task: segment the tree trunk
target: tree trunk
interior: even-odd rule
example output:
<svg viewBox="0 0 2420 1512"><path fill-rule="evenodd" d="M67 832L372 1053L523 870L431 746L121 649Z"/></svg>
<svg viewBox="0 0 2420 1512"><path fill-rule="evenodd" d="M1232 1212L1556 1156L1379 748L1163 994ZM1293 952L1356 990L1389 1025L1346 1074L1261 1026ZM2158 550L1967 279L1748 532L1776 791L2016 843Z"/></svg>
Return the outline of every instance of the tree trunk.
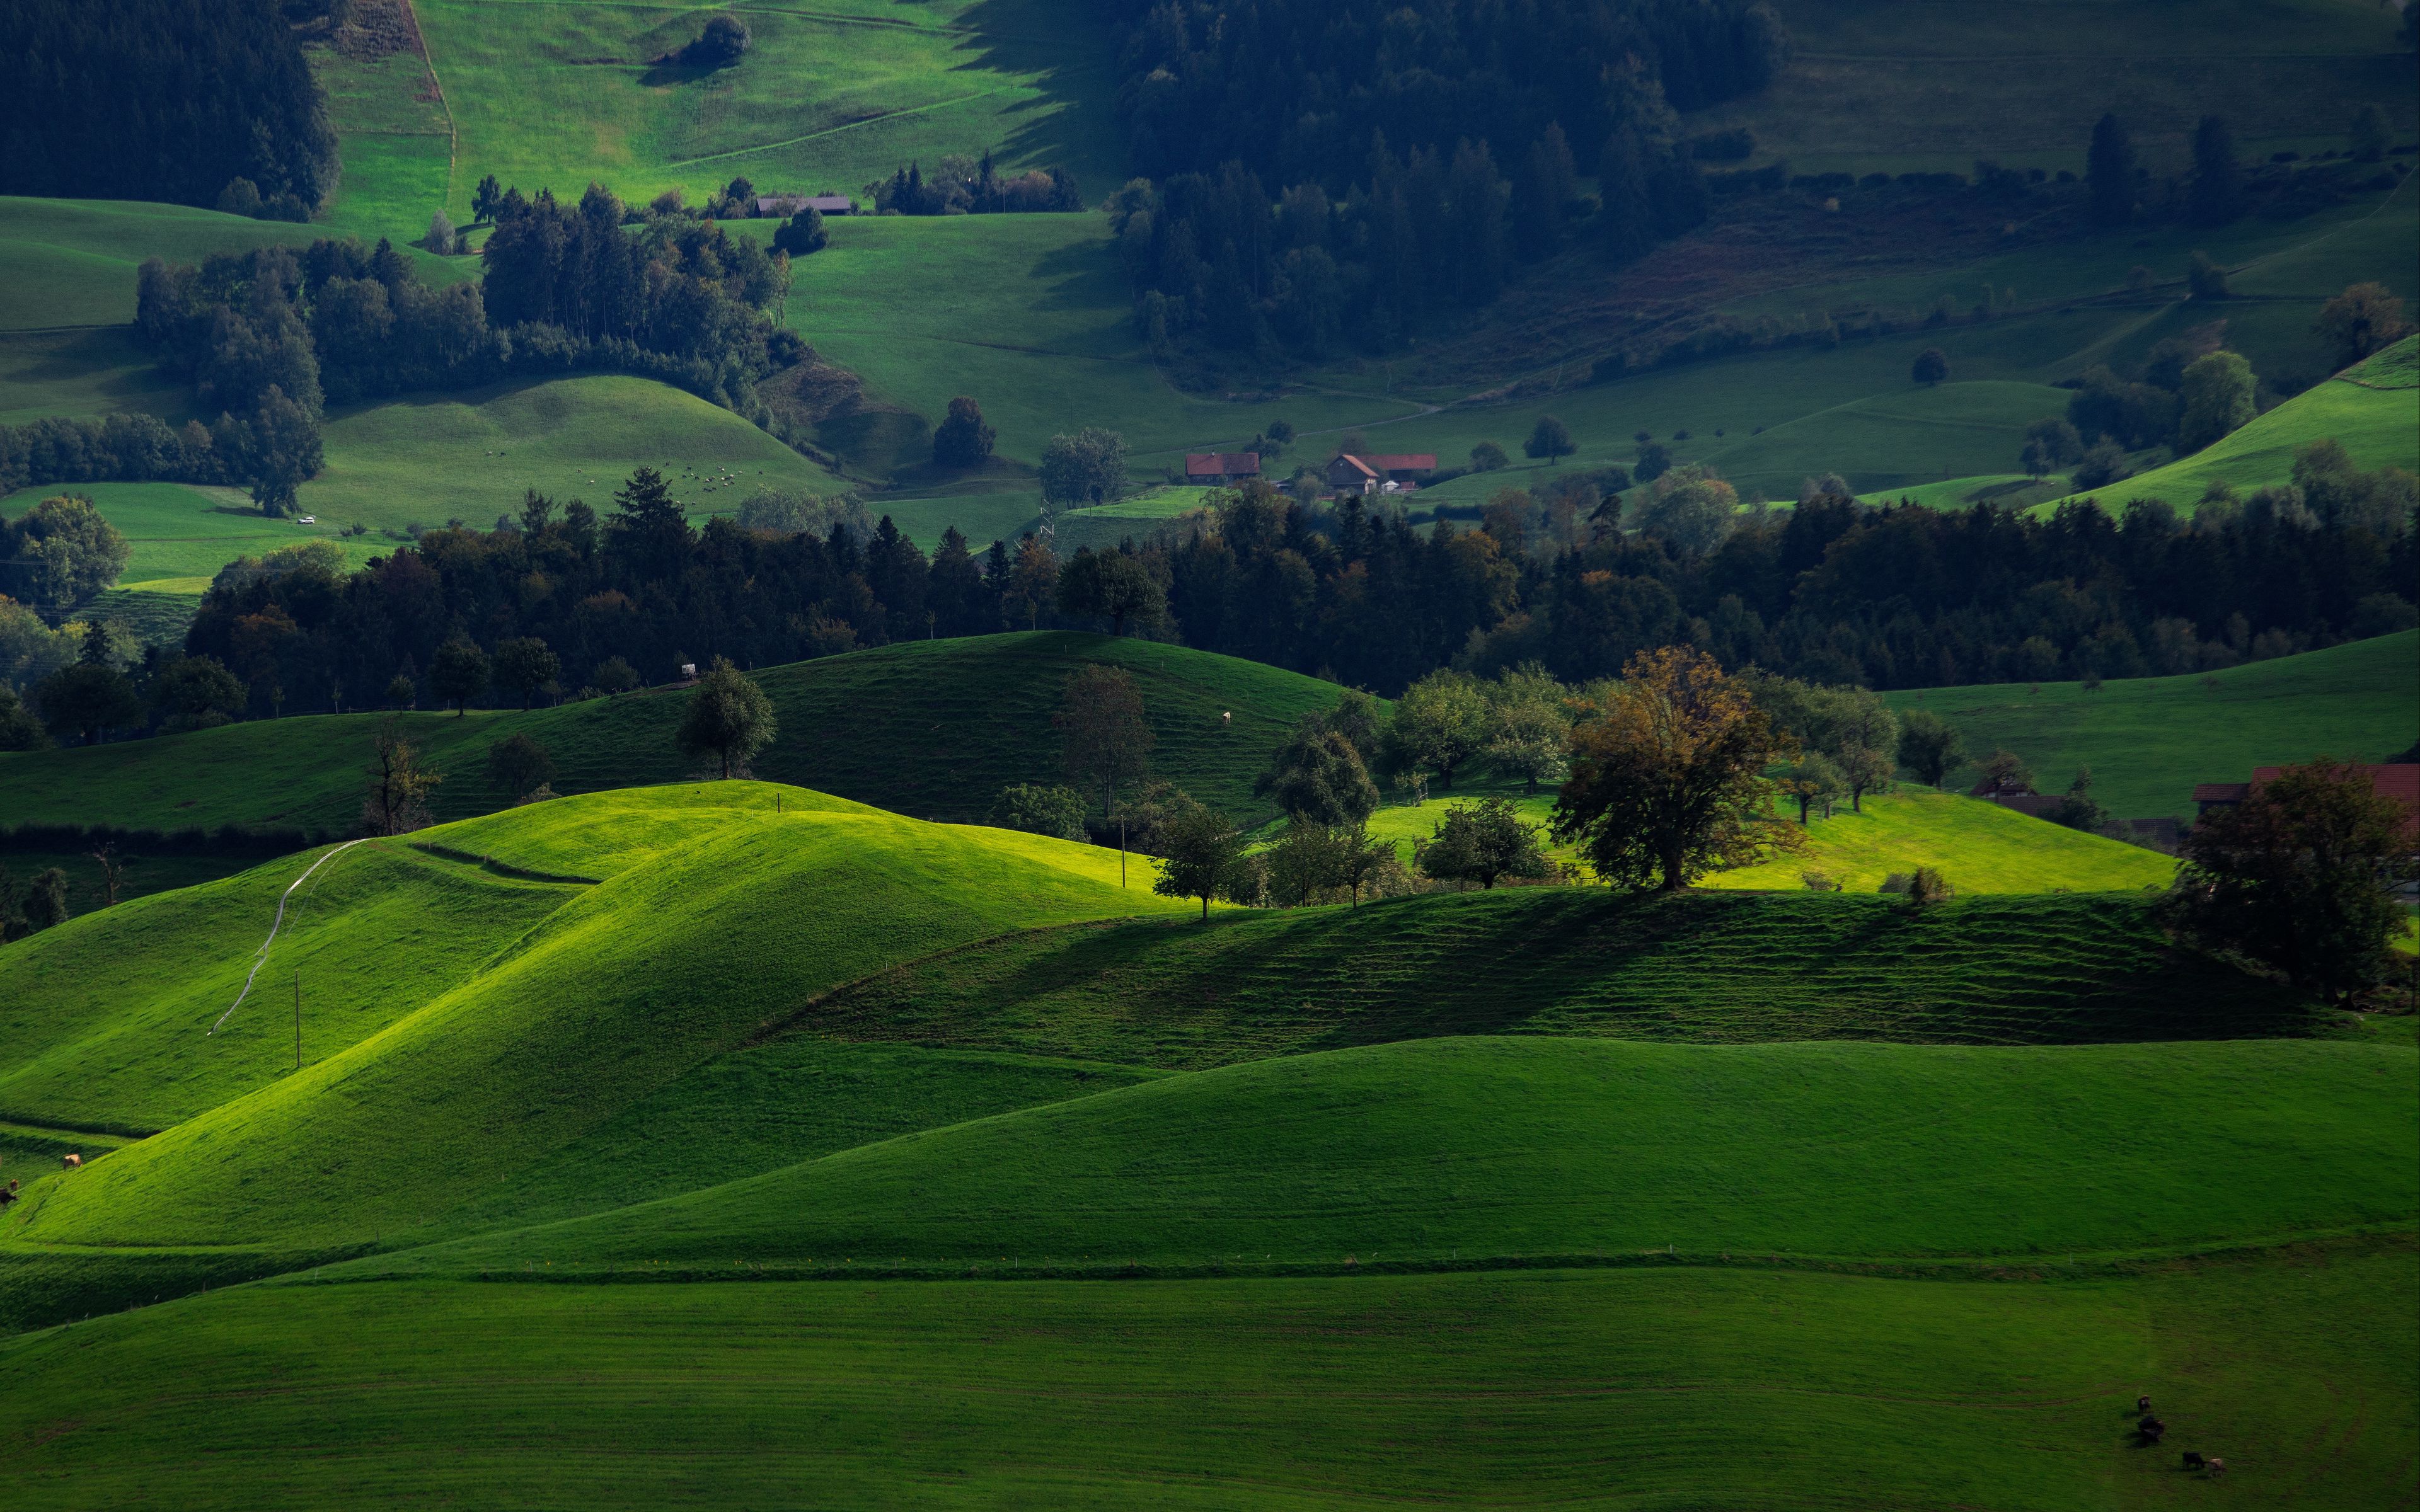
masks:
<svg viewBox="0 0 2420 1512"><path fill-rule="evenodd" d="M1210 896L1205 892L1202 897L1202 918L1204 923L1207 919L1207 912Z"/></svg>

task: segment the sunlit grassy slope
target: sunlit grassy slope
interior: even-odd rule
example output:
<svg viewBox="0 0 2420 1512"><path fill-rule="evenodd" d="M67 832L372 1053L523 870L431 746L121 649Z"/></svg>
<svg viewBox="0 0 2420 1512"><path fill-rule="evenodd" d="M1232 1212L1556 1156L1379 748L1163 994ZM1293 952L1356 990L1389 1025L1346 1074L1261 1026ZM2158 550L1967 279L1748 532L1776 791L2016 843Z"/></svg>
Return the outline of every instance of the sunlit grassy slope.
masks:
<svg viewBox="0 0 2420 1512"><path fill-rule="evenodd" d="M2420 632L2405 632L2210 673L2106 682L2095 691L2074 682L1894 691L1885 700L1899 708L1929 707L1960 728L1969 755L1979 758L2003 746L2027 758L2042 792L2063 792L2081 764L2092 768L2095 797L2118 816L2193 815L2192 790L2196 782L2247 780L2254 765L2284 764L2326 754L2350 760L2380 762L2411 748L2420 732Z"/></svg>
<svg viewBox="0 0 2420 1512"><path fill-rule="evenodd" d="M1850 891L1874 891L1888 875L1929 866L1942 871L1953 886L1967 891L2021 893L2163 888L2172 880L2174 859L2158 852L2057 825L1984 801L1936 793L1908 783L1895 793L1867 796L1861 812L1840 804L1828 820L1816 811L1804 831L1811 850L1749 868L1710 874L1701 885L1725 888L1803 887L1805 873L1818 872Z"/></svg>
<svg viewBox="0 0 2420 1512"><path fill-rule="evenodd" d="M2360 467L2420 469L2420 383L2412 379L2412 353L2420 352L2420 335L2371 360L2379 365L2366 373L2343 374L2291 398L2197 453L2091 493L2108 507L2122 500L2161 497L2187 514L2212 484L2225 484L2242 494L2290 480L2296 450L2323 438L2338 440Z"/></svg>
<svg viewBox="0 0 2420 1512"><path fill-rule="evenodd" d="M563 903L501 953L485 957L377 1036L312 1058L304 1070L201 1115L59 1183L14 1235L44 1242L349 1243L431 1221L511 1181L535 1160L584 1137L833 986L929 950L1032 925L1186 907L1118 883L1115 856L1065 842L993 829L930 825L852 806L772 806L773 789L755 789L758 807L732 807L733 787L705 795L725 824L696 824L679 791L556 801L524 823L558 831L548 856L578 856L592 814L610 831L632 804L661 809L672 825L651 864L626 868ZM366 928L353 936L351 957L364 970L378 962L387 935ZM610 837L589 864L637 854L626 833ZM204 1187L221 1195L206 1211L177 1196ZM443 846L457 836L442 827L414 839ZM229 949L250 951L251 928Z"/></svg>
<svg viewBox="0 0 2420 1512"><path fill-rule="evenodd" d="M1720 889L1797 889L1813 872L1852 891L1874 891L1888 875L1926 865L1944 870L1962 891L1973 893L2118 890L2165 886L2174 867L2168 858L2142 848L2033 819L2003 808L1905 783L1892 793L1868 796L1861 813L1841 803L1828 820L1816 809L1801 832L1808 850L1743 869L1709 873L1697 885ZM1448 812L1467 799L1432 796L1425 805L1382 807L1368 823L1372 836L1395 841L1400 857L1410 865L1414 843L1430 839ZM1514 784L1481 782L1473 797L1498 787L1512 799L1523 822L1542 828L1551 824L1556 805L1552 789L1524 795ZM1585 868L1576 848L1546 841L1549 854L1570 866ZM1794 817L1795 804L1785 804L1781 811Z"/></svg>
<svg viewBox="0 0 2420 1512"><path fill-rule="evenodd" d="M2287 991L2168 945L2144 899L2105 896L1967 899L1920 913L1893 899L1793 893L1625 898L1596 889L1528 888L1391 900L1360 907L1223 914L1210 923L1158 919L1061 927L941 952L885 971L816 1002L798 1019L798 1032L859 1041L1015 1052L1191 1070L1258 1057L1441 1035L1528 1033L1726 1042L1859 1039L1924 1042L2048 1044L2293 1035L2323 1026Z"/></svg>
<svg viewBox="0 0 2420 1512"><path fill-rule="evenodd" d="M2409 1248L2319 1252L2113 1279L1986 1285L1786 1272L1651 1270L1171 1282L950 1282L604 1287L434 1282L241 1289L0 1344L0 1429L13 1439L12 1483L47 1506L101 1508L162 1497L194 1507L312 1507L400 1497L637 1508L692 1499L742 1506L814 1498L860 1506L1185 1507L1756 1505L1888 1507L1990 1506L2022 1512L2207 1500L2210 1492L2316 1512L2400 1505L2414 1420L2407 1348L2415 1331ZM2209 1488L2127 1442L2134 1395L2149 1390L2180 1443L2225 1449L2236 1484Z"/></svg>
<svg viewBox="0 0 2420 1512"><path fill-rule="evenodd" d="M1005 783L1064 781L1062 738L1052 724L1068 673L1092 661L1124 666L1134 675L1156 736L1153 771L1242 818L1264 810L1249 790L1271 752L1299 716L1334 702L1333 685L1245 660L1131 639L1045 632L908 643L758 671L781 723L778 738L754 763L757 773L923 817L982 820ZM379 717L364 715L249 722L167 739L0 755L15 822L107 823L132 826L276 823L334 828L351 825L361 805L360 768ZM484 774L487 744L521 730L545 745L558 767L557 791L574 792L683 779L695 769L674 744L685 695L670 690L533 712L407 715L402 723L446 779L432 797L442 818L486 812L510 801Z"/></svg>

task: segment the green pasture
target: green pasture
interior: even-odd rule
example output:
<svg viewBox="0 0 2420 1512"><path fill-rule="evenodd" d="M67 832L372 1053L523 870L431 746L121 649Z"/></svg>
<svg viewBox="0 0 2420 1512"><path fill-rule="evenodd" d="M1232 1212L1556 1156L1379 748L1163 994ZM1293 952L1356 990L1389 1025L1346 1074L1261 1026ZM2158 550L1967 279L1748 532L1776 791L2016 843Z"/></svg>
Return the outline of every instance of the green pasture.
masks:
<svg viewBox="0 0 2420 1512"><path fill-rule="evenodd" d="M775 706L780 733L754 763L757 773L923 817L981 822L1003 785L1064 782L1062 738L1052 724L1067 674L1091 661L1122 665L1135 675L1156 739L1153 772L1244 820L1270 811L1250 791L1271 752L1301 715L1333 703L1335 686L1253 662L1154 642L1060 631L902 643L755 671ZM249 721L178 736L0 755L0 782L9 789L12 822L112 824L139 828L277 823L335 831L356 822L362 796L360 767L381 715L368 713ZM484 770L488 744L524 731L549 749L565 794L678 780L697 771L674 744L685 695L667 688L536 710L402 714L401 726L444 779L430 800L440 818L461 818L504 807L512 795L491 785Z"/></svg>
<svg viewBox="0 0 2420 1512"><path fill-rule="evenodd" d="M540 1158L582 1139L706 1062L743 1047L818 994L912 956L1026 927L1186 909L1147 890L1147 872L1121 889L1117 857L1088 846L987 828L932 825L853 806L786 805L776 814L773 789L717 789L709 801L727 821L587 888L522 882L538 912L513 922L503 910L483 910L481 928L501 931L484 949L445 949L443 979L418 983L382 963L390 928L328 926L350 936L349 969L374 973L404 1011L314 1051L309 981L305 980L305 1066L240 1097L218 1088L213 1106L51 1187L8 1232L16 1242L303 1246L396 1240L478 1198L497 1199ZM120 1095L85 1065L55 1081L132 1123L209 1055L272 1064L291 1052L291 1024L273 992L253 1018L238 1013L216 1037L158 1034L132 1009L101 1021L47 994L29 1011L76 1025L77 1037L49 1059L63 1068L88 1057L84 1042L115 1029L141 1041L160 1066L131 1065ZM225 928L225 969L240 973L271 908L233 904L247 885L264 899L302 869L286 862L217 886L250 926ZM174 893L74 921L39 936L49 951L82 958L101 953L96 933L139 928L138 908L176 905ZM545 826L577 833L591 812L614 813L610 796L545 804ZM572 1172L596 1200L624 1191L614 1171L591 1162ZM428 856L487 888L493 870ZM414 857L455 838L442 827L414 837ZM207 1187L222 1199L201 1210L175 1195ZM50 1067L38 1058L18 1078L50 1086ZM383 903L413 918L413 901L390 888ZM734 1116L701 1098L692 1118ZM684 808L677 789L655 799L668 812ZM131 964L106 968L142 980L149 974Z"/></svg>
<svg viewBox="0 0 2420 1512"><path fill-rule="evenodd" d="M1048 929L934 954L873 976L818 1002L798 1032L842 1041L1031 1055L1188 1071L1263 1057L1439 1036L1483 1034L1584 1035L1721 1044L1780 1041L1882 1040L1913 1043L2054 1044L2338 1033L2283 991L2165 941L2145 898L2104 895L1964 898L1932 912L1877 896L1720 892L1632 899L1596 888L1529 887L1396 899L1347 907L1217 913L1211 921L1134 920Z"/></svg>
<svg viewBox="0 0 2420 1512"><path fill-rule="evenodd" d="M2120 1278L1981 1284L1768 1271L1612 1270L1268 1280L592 1287L435 1282L237 1289L0 1343L0 1428L20 1443L14 1482L46 1505L96 1508L162 1496L194 1507L314 1506L411 1495L458 1502L780 1504L806 1496L856 1505L1132 1507L1828 1505L1850 1485L1864 1507L1986 1505L2023 1512L2241 1500L2311 1510L2399 1505L2412 1431L2411 1249L2333 1248ZM2209 1486L2128 1441L2133 1396L2147 1390L2172 1425L2171 1442L2228 1457L2233 1484Z"/></svg>
<svg viewBox="0 0 2420 1512"><path fill-rule="evenodd" d="M667 384L619 375L594 375L411 396L337 411L325 425L326 468L300 489L301 506L327 521L396 531L414 522L433 528L454 518L486 530L498 515L516 513L526 489L534 487L561 501L579 496L605 513L615 491L640 465L664 472L691 514L734 513L748 495L760 489L827 494L838 488L833 477L739 416Z"/></svg>
<svg viewBox="0 0 2420 1512"><path fill-rule="evenodd" d="M2200 452L2107 486L2069 497L2097 497L2113 503L2118 499L2162 498L2188 515L2210 485L2223 483L2243 494L2290 479L2295 451L2318 439L2336 439L2361 467L2420 468L2420 387L2405 384L2373 387L2336 378L2278 405ZM2420 352L2420 336L2400 345Z"/></svg>
<svg viewBox="0 0 2420 1512"><path fill-rule="evenodd" d="M252 863L240 858L212 856L151 855L126 848L121 857L127 864L119 881L118 898L122 902L223 879L249 868ZM106 882L101 867L86 850L17 849L0 850L0 869L23 883L40 872L55 867L68 875L70 908L75 916L92 912L107 904Z"/></svg>
<svg viewBox="0 0 2420 1512"><path fill-rule="evenodd" d="M2092 768L2095 798L2118 817L2193 816L2192 789L2198 782L2248 781L2253 766L2303 761L2320 755L2378 763L2407 749L2420 737L2420 632L2405 632L2203 674L2107 681L2095 690L2074 682L1904 690L1884 695L1896 708L1929 707L1960 729L1970 758L1979 760L2003 746L2028 760L2040 792L2064 792L2080 765Z"/></svg>
<svg viewBox="0 0 2420 1512"><path fill-rule="evenodd" d="M1641 1253L2020 1263L2408 1226L2420 1214L2420 1057L2404 1047L2283 1041L1981 1048L1854 1043L1703 1046L1592 1039L1456 1037L1280 1057L1162 1079L883 1143L627 1210L359 1261L346 1274L519 1272L526 1263L608 1271L876 1263L1003 1273L998 1257L1033 1267L1421 1264ZM54 1191L29 1232L67 1239L109 1201L103 1186L174 1134L112 1156L86 1180Z"/></svg>
<svg viewBox="0 0 2420 1512"><path fill-rule="evenodd" d="M2068 828L1978 799L1932 792L1912 782L1890 794L1867 795L1860 812L1842 802L1828 819L1813 812L1804 832L1811 846L1807 853L1708 876L1701 885L1721 888L1798 887L1805 873L1820 872L1849 892L1874 891L1890 873L1910 873L1921 865L1938 868L1961 891L2018 893L2164 889L2173 878L2175 860L2162 853Z"/></svg>
<svg viewBox="0 0 2420 1512"><path fill-rule="evenodd" d="M1769 91L1691 117L1706 126L1749 125L1759 136L1760 158L1787 157L1794 172L1970 171L1974 159L2080 172L2092 124L2111 101L2122 100L2142 158L2164 173L2189 163L2191 135L2199 117L2222 100L2242 151L2343 149L2346 125L2361 102L2380 102L2403 135L2414 129L2409 50L2396 39L2394 14L2356 0L2140 0L2118 8L2073 0L1978 12L1870 4L1870 0L1792 0L1779 8L1793 38L1793 57ZM2088 70L2098 87L2078 89L2078 70Z"/></svg>
<svg viewBox="0 0 2420 1512"><path fill-rule="evenodd" d="M264 517L242 490L163 483L102 483L38 485L0 498L0 518L15 515L54 495L81 495L94 500L105 519L127 540L132 551L117 586L128 591L152 585L155 592L199 594L220 568L240 555L258 556L309 540L328 540L343 548L355 566L392 545L339 536L333 521L315 526Z"/></svg>
<svg viewBox="0 0 2420 1512"><path fill-rule="evenodd" d="M425 0L414 8L443 101L424 101L421 71L402 58L369 64L327 53L318 59L348 157L342 212L419 227L441 204L460 223L469 221L471 190L482 175L574 195L592 179L636 202L678 185L696 202L737 174L767 189L850 192L908 162L990 149L1006 168L1066 167L1094 198L1123 181L1123 152L1108 105L1115 82L1106 36L1059 0L747 11L753 44L738 65L713 73L653 61L694 39L706 12L689 7ZM447 178L415 170L450 134L455 162ZM389 147L360 162L355 151L365 137Z"/></svg>

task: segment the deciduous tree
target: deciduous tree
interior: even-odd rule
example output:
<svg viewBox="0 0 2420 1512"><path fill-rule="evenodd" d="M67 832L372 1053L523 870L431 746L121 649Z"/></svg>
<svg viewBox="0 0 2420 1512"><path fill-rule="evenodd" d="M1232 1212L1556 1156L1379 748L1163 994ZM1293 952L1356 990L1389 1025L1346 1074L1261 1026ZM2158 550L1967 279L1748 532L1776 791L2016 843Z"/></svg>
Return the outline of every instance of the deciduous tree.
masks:
<svg viewBox="0 0 2420 1512"><path fill-rule="evenodd" d="M993 453L997 430L986 422L975 398L962 395L950 399L946 418L934 433L934 458L941 466L965 469L982 467Z"/></svg>
<svg viewBox="0 0 2420 1512"><path fill-rule="evenodd" d="M366 791L362 814L363 826L368 834L383 836L400 835L425 826L429 821L427 797L442 779L422 764L418 752L403 735L399 722L392 715L382 719L374 736L372 758L366 771Z"/></svg>
<svg viewBox="0 0 2420 1512"><path fill-rule="evenodd" d="M489 745L487 751L487 771L493 783L518 800L543 787L550 786L555 774L555 766L544 746L525 733L517 733Z"/></svg>
<svg viewBox="0 0 2420 1512"><path fill-rule="evenodd" d="M1477 882L1486 890L1505 877L1532 878L1547 875L1548 865L1539 843L1539 827L1523 824L1511 799L1490 796L1475 803L1450 807L1427 841L1415 843L1415 865L1421 872L1435 879Z"/></svg>
<svg viewBox="0 0 2420 1512"><path fill-rule="evenodd" d="M1003 786L991 808L991 823L1002 827L1078 841L1087 839L1083 820L1086 803L1077 792L1066 787L1019 783Z"/></svg>
<svg viewBox="0 0 2420 1512"><path fill-rule="evenodd" d="M1524 454L1534 459L1544 458L1558 465L1562 456L1574 454L1576 450L1576 444L1567 425L1554 415L1540 416L1524 445Z"/></svg>
<svg viewBox="0 0 2420 1512"><path fill-rule="evenodd" d="M494 680L522 695L525 710L531 707L538 691L556 678L561 669L560 659L543 640L534 637L516 637L498 643L493 660Z"/></svg>
<svg viewBox="0 0 2420 1512"><path fill-rule="evenodd" d="M2187 834L2170 905L2174 920L2210 948L2246 956L2281 971L2297 984L2339 1001L2375 977L2407 917L2393 889L2420 874L2410 820L2398 803L2378 794L2366 769L2322 757L2287 768L2239 804L2205 814Z"/></svg>
<svg viewBox="0 0 2420 1512"><path fill-rule="evenodd" d="M2324 305L2314 329L2333 349L2338 368L2350 365L2401 338L2412 330L2405 316L2405 302L2382 284L2364 281L2349 286Z"/></svg>
<svg viewBox="0 0 2420 1512"><path fill-rule="evenodd" d="M1916 708L1901 714L1897 755L1899 764L1912 770L1929 786L1940 789L1947 774L1965 760L1961 732L1929 709Z"/></svg>
<svg viewBox="0 0 2420 1512"><path fill-rule="evenodd" d="M1162 869L1153 889L1161 896L1200 898L1202 920L1206 922L1209 902L1231 888L1242 852L1242 839L1221 814L1182 795L1176 795L1171 815L1161 826Z"/></svg>
<svg viewBox="0 0 2420 1512"><path fill-rule="evenodd" d="M1275 798L1280 810L1295 820L1324 827L1356 825L1365 821L1378 805L1378 793L1354 743L1316 715L1302 719L1256 783L1255 794Z"/></svg>
<svg viewBox="0 0 2420 1512"><path fill-rule="evenodd" d="M1601 879L1622 887L1679 890L1710 870L1751 864L1775 851L1796 852L1806 845L1798 830L1776 820L1771 811L1776 787L1763 774L1769 766L1796 755L1795 744L1711 657L1689 647L1668 647L1633 656L1621 681L1586 712L1575 732L1573 773L1559 797L1553 829L1557 839L1577 843Z"/></svg>
<svg viewBox="0 0 2420 1512"><path fill-rule="evenodd" d="M1455 670L1440 669L1413 683L1396 702L1388 739L1398 765L1435 770L1443 788L1451 788L1454 771L1484 747L1490 721L1485 695L1475 679Z"/></svg>
<svg viewBox="0 0 2420 1512"><path fill-rule="evenodd" d="M719 758L721 777L727 779L775 736L778 727L773 706L759 686L726 658L717 656L690 693L676 736L679 748L691 758L711 754Z"/></svg>
<svg viewBox="0 0 2420 1512"><path fill-rule="evenodd" d="M440 702L456 703L458 717L467 712L467 702L486 691L491 672L489 658L473 641L458 637L441 645L431 664L430 686Z"/></svg>
<svg viewBox="0 0 2420 1512"><path fill-rule="evenodd" d="M1118 784L1143 778L1156 739L1146 718L1142 700L1131 675L1123 668L1090 663L1070 674L1063 685L1061 709L1054 720L1063 734L1064 768L1077 783L1100 790L1105 819L1113 813Z"/></svg>

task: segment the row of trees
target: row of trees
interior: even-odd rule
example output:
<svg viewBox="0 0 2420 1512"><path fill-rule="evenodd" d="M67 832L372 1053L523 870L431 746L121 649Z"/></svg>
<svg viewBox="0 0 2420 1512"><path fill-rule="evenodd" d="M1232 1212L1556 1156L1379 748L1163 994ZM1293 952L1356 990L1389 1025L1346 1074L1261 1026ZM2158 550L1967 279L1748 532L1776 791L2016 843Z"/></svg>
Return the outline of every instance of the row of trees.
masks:
<svg viewBox="0 0 2420 1512"><path fill-rule="evenodd" d="M863 192L876 212L925 216L955 214L1078 212L1086 208L1072 175L1058 167L1004 175L997 171L988 148L977 160L961 154L945 155L928 177L918 161L896 169L892 177L865 184Z"/></svg>
<svg viewBox="0 0 2420 1512"><path fill-rule="evenodd" d="M662 477L637 473L610 516L534 496L507 529L439 531L349 577L302 563L213 587L194 622L186 649L217 658L255 690L254 712L271 709L273 687L303 708L380 704L397 677L424 683L440 645L458 638L486 649L534 637L561 659L560 687L597 687L610 661L659 681L682 661L718 654L755 666L901 640L1060 625L1140 631L1393 693L1444 666L1487 677L1531 661L1567 684L1609 675L1638 650L1681 642L1814 683L1885 687L2194 671L2410 625L2416 560L2409 475L2353 470L2339 447L2306 449L2292 486L2202 503L2189 522L2157 501L2131 503L2120 519L2083 503L2043 519L1994 509L1867 508L1828 483L1789 511L1743 511L1729 485L1700 468L1676 467L1625 494L1605 492L1601 475L1575 471L1544 497L1500 490L1475 532L1443 521L1423 534L1383 505L1307 503L1257 485L1226 494L1179 539L1061 557L1034 538L980 552L953 530L930 557L885 520L867 533L828 515L816 532L752 530L726 517L694 532Z"/></svg>
<svg viewBox="0 0 2420 1512"><path fill-rule="evenodd" d="M116 0L99 6L80 0L14 0L0 8L0 57L7 60L8 87L0 92L0 193L158 201L209 207L238 180L285 219L301 220L332 192L337 177L337 143L297 34L274 0L236 0L204 7L185 0Z"/></svg>

